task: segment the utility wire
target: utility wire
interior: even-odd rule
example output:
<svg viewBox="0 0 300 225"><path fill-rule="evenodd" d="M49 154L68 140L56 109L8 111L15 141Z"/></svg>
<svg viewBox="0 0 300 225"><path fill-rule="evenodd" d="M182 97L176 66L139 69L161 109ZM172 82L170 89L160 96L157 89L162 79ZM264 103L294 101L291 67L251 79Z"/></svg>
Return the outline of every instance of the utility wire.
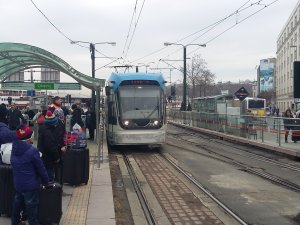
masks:
<svg viewBox="0 0 300 225"><path fill-rule="evenodd" d="M192 36L205 30L210 29L203 34L199 36L201 37L207 33L218 25L225 21L231 17L256 5L261 5L262 0L256 1L258 2L253 3L246 7L245 7L250 1L251 0L247 0L245 3L232 13L216 22L210 25L191 34L173 43L177 43L186 39ZM155 54L167 48L165 47L163 47L146 55L133 61L133 62L140 61L140 60ZM252 14L238 23L238 24L249 18L262 10L262 9L257 12ZM263 5L265 6L263 9L270 5L280 0L276 0L271 3L267 5ZM177 49L176 51L168 55L169 56L179 51L181 49ZM210 42L215 39L218 38L216 37L208 41ZM221 36L221 34L219 34L218 37ZM236 23L233 27L236 25L237 25ZM195 41L196 39L192 40ZM198 36L197 40L199 38ZM208 43L207 41L206 45ZM198 47L197 50L199 49Z"/></svg>
<svg viewBox="0 0 300 225"><path fill-rule="evenodd" d="M132 42L136 29L136 28L138 24L141 14L142 11L144 6L145 0L144 0L141 7L137 20L134 27L133 33L132 33L130 41L128 45L126 55L125 53L124 60L127 56Z"/></svg>
<svg viewBox="0 0 300 225"><path fill-rule="evenodd" d="M233 25L223 31L214 37L208 40L206 43L207 44L213 41L218 38L225 33L241 23L253 16L260 12L271 5L275 3L280 0L274 0L274 1L268 4L263 4L265 5L260 4L261 1L258 1L258 5L262 5L264 7L260 9L251 14L240 21L238 21ZM189 55L198 50L199 48L199 47L189 53L188 55Z"/></svg>
<svg viewBox="0 0 300 225"><path fill-rule="evenodd" d="M130 25L129 28L126 39L123 49L122 53L122 57L125 51L126 46L129 38L130 33L133 20L134 16L136 12L136 8L138 0L136 0L133 12L131 19Z"/></svg>
<svg viewBox="0 0 300 225"><path fill-rule="evenodd" d="M74 43L79 46L85 48L89 49L89 47L82 45L78 43L77 43L69 37L63 32L55 25L51 21L42 11L42 10L38 8L38 7L34 2L33 0L30 0L31 2L34 6L43 16L59 33L67 39L68 39L70 43ZM107 56L96 49L95 50L95 51L104 56L108 58L111 58Z"/></svg>

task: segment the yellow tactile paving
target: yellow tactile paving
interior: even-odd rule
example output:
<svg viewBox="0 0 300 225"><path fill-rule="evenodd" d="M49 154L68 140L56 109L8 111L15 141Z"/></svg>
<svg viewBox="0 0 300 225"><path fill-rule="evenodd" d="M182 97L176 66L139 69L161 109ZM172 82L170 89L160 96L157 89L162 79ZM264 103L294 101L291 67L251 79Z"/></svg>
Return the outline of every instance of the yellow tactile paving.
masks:
<svg viewBox="0 0 300 225"><path fill-rule="evenodd" d="M63 219L63 225L85 225L86 223L87 212L89 199L92 180L93 174L93 168L94 164L92 161L90 164L90 175L89 180L87 185L82 185L74 188L69 204L66 211L64 212Z"/></svg>

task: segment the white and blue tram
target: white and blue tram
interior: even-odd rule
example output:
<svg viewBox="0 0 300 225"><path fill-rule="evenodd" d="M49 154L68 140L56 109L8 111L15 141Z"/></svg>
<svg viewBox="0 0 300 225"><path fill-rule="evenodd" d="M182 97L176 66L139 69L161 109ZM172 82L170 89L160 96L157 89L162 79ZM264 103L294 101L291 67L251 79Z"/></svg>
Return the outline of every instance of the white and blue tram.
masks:
<svg viewBox="0 0 300 225"><path fill-rule="evenodd" d="M146 145L158 147L165 142L166 124L166 104L164 91L165 81L161 73L113 73L108 80L108 84L106 87L107 104L106 119L106 126L107 140L109 145Z"/></svg>

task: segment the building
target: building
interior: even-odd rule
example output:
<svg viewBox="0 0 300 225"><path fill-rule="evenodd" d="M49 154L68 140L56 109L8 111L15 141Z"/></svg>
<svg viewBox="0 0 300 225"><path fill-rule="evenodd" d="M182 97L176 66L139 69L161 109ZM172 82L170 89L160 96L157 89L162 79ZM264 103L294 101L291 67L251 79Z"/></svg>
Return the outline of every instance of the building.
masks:
<svg viewBox="0 0 300 225"><path fill-rule="evenodd" d="M276 75L276 95L277 105L281 112L285 110L293 105L295 100L293 93L294 89L293 80L293 62L300 60L300 6L300 2L299 0L290 16L287 22L280 33L277 40L277 52Z"/></svg>
<svg viewBox="0 0 300 225"><path fill-rule="evenodd" d="M60 81L60 71L54 69L46 68L41 68L41 82L48 82L59 83Z"/></svg>

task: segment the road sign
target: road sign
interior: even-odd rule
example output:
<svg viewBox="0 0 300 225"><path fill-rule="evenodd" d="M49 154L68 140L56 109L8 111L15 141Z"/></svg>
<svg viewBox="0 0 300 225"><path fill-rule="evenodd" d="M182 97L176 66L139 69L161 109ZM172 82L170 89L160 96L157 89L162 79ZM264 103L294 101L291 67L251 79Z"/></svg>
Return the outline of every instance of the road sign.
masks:
<svg viewBox="0 0 300 225"><path fill-rule="evenodd" d="M245 88L243 87L242 86L239 90L234 93L237 98L241 101L243 101L247 96L248 98L249 94Z"/></svg>
<svg viewBox="0 0 300 225"><path fill-rule="evenodd" d="M34 83L34 89L41 90L54 90L54 83Z"/></svg>
<svg viewBox="0 0 300 225"><path fill-rule="evenodd" d="M6 90L34 90L32 89L41 90L81 90L81 85L78 83L36 83L18 82L5 82L1 84L1 89Z"/></svg>

